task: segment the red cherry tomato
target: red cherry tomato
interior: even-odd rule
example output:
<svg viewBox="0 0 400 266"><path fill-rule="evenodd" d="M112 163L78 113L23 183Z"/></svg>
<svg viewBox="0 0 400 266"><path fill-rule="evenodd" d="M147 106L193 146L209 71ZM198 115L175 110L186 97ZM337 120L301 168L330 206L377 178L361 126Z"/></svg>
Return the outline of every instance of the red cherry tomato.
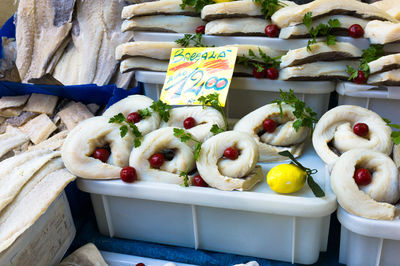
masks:
<svg viewBox="0 0 400 266"><path fill-rule="evenodd" d="M109 150L103 148L99 148L95 150L93 154L93 158L97 159L103 162L103 163L107 162L108 158L109 158L110 154Z"/></svg>
<svg viewBox="0 0 400 266"><path fill-rule="evenodd" d="M159 153L155 153L157 154L152 155L149 160L150 161L150 165L154 168L160 168L165 161L165 159L163 155L164 154Z"/></svg>
<svg viewBox="0 0 400 266"><path fill-rule="evenodd" d="M359 136L364 137L368 134L369 130L369 128L367 124L363 123L356 123L358 124L354 125L353 130L354 133Z"/></svg>
<svg viewBox="0 0 400 266"><path fill-rule="evenodd" d="M224 156L229 159L233 160L237 159L239 155L238 150L232 147L228 147L224 152Z"/></svg>
<svg viewBox="0 0 400 266"><path fill-rule="evenodd" d="M356 170L354 175L353 177L358 185L362 185L364 186L370 184L372 180L372 178L371 174L367 169L363 168L360 168Z"/></svg>
<svg viewBox="0 0 400 266"><path fill-rule="evenodd" d="M120 177L124 182L131 183L135 182L137 179L137 174L135 168L129 166L122 168L122 170L120 172Z"/></svg>

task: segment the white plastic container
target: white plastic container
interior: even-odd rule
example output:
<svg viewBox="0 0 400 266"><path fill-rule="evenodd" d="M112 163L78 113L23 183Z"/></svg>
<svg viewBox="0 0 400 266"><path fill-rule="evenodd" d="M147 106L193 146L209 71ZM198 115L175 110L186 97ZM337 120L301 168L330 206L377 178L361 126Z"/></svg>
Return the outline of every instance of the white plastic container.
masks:
<svg viewBox="0 0 400 266"><path fill-rule="evenodd" d="M102 256L109 266L130 266L135 265L138 263L142 263L146 265L147 266L163 266L167 264L168 263L175 263L172 265L181 266L193 266L195 265L182 263L168 261L149 258L130 255L115 253L103 251L100 251Z"/></svg>
<svg viewBox="0 0 400 266"><path fill-rule="evenodd" d="M69 206L67 198L64 191L63 191L50 206L42 216L28 229L6 250L0 254L0 265L56 265L60 262L73 240L76 232Z"/></svg>
<svg viewBox="0 0 400 266"><path fill-rule="evenodd" d="M120 180L78 180L78 187L82 190L90 193L100 233L108 236L147 241L186 247L238 254L298 263L311 264L317 261L320 251L326 251L329 229L330 215L337 208L336 197L331 190L325 166L310 146L299 160L303 165L318 169L315 179L327 194L324 198L316 198L307 185L293 195L279 195L271 190L265 180L251 191L242 192L236 191L221 191L216 189L191 186L187 188L178 185L138 181L132 184L124 183ZM277 163L262 164L265 173Z"/></svg>
<svg viewBox="0 0 400 266"><path fill-rule="evenodd" d="M339 105L355 105L367 108L377 113L381 116L388 119L397 124L400 124L400 118L399 114L400 110L400 87L387 86L360 85L349 82L342 82L338 84L336 90L339 95Z"/></svg>
<svg viewBox="0 0 400 266"><path fill-rule="evenodd" d="M228 118L240 118L259 107L267 104L274 100L279 98L279 93L280 89L287 90L292 89L297 97L305 102L320 116L327 111L329 104L330 93L334 91L335 87L335 82L325 81L316 82L288 81L249 78L239 77L234 77L231 82L230 89L227 100L226 110ZM165 72L136 71L136 80L144 83L144 94L154 100L158 100L163 86L166 74Z"/></svg>
<svg viewBox="0 0 400 266"><path fill-rule="evenodd" d="M385 266L400 265L400 220L387 221L368 219L353 215L344 210L343 208L339 207L338 209L337 216L341 224L341 232L340 249L339 262L346 264L349 266Z"/></svg>

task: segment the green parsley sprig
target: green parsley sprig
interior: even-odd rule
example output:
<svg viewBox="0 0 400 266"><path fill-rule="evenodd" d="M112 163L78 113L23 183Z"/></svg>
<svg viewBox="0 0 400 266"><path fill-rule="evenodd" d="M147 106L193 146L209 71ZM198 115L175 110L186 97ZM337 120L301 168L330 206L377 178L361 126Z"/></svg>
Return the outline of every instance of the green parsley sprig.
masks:
<svg viewBox="0 0 400 266"><path fill-rule="evenodd" d="M225 132L225 130L224 129L219 127L217 124L213 124L211 130L210 128L210 132L214 134L215 135L219 134L220 133Z"/></svg>
<svg viewBox="0 0 400 266"><path fill-rule="evenodd" d="M265 19L270 19L273 14L280 8L284 6L285 5L281 2L277 0L252 0L256 3L260 4L262 13L265 15Z"/></svg>
<svg viewBox="0 0 400 266"><path fill-rule="evenodd" d="M316 38L320 36L326 36L326 42L328 45L332 45L336 44L336 36L331 34L333 28L337 28L341 26L340 20L336 19L329 19L328 24L324 24L322 23L318 24L315 28L311 26L312 24L312 12L308 12L304 15L303 19L303 23L307 28L312 38L312 39L308 41L307 46L307 50L311 51L311 44L317 43L317 42Z"/></svg>
<svg viewBox="0 0 400 266"><path fill-rule="evenodd" d="M183 47L205 47L207 46L202 43L202 34L200 33L197 33L193 34L184 34L184 37L180 39L175 40L175 42Z"/></svg>
<svg viewBox="0 0 400 266"><path fill-rule="evenodd" d="M214 4L215 2L211 0L182 0L182 2L180 5L180 6L182 10L185 9L186 6L190 6L194 8L197 12L199 12L207 5Z"/></svg>
<svg viewBox="0 0 400 266"><path fill-rule="evenodd" d="M139 130L135 124L131 122L128 122L124 115L120 113L109 119L109 123L121 124L120 125L120 132L121 138L125 137L129 130L130 128L134 136L134 144L135 148L139 147L141 145L141 141L143 137L142 133Z"/></svg>
<svg viewBox="0 0 400 266"><path fill-rule="evenodd" d="M356 69L350 66L347 66L347 70L346 70L350 75L349 79L347 80L352 80L356 78L358 76L358 72L359 70L363 71L365 77L367 78L370 74L370 70L368 64L369 63L378 59L383 56L384 56L384 52L383 45L375 44L371 44L367 49L363 50L362 55L362 59L360 63L360 65L358 69Z"/></svg>
<svg viewBox="0 0 400 266"><path fill-rule="evenodd" d="M202 104L203 108L204 108L209 105L221 113L223 117L225 125L225 129L229 131L229 127L226 115L222 106L219 101L219 95L218 93L214 93L206 96L202 96L197 100ZM211 132L215 134L215 133L211 131ZM214 129L216 129L215 126Z"/></svg>
<svg viewBox="0 0 400 266"><path fill-rule="evenodd" d="M291 106L295 109L293 112L294 116L298 119L293 123L293 126L297 132L301 127L308 127L312 129L314 128L314 124L318 121L317 117L317 113L315 112L302 101L298 99L294 94L293 90L291 89L287 92L280 90L280 98L271 102L279 104L281 118L283 116L282 103L285 103Z"/></svg>
<svg viewBox="0 0 400 266"><path fill-rule="evenodd" d="M184 143L190 141L196 142L195 146L194 155L186 170L185 171L181 171L179 176L184 177L184 186L187 187L189 186L189 175L188 177L189 169L190 165L199 158L202 142L199 141L193 138L191 134L187 132L183 129L178 128L174 128L173 130L174 132L174 136L180 139L180 141Z"/></svg>
<svg viewBox="0 0 400 266"><path fill-rule="evenodd" d="M307 176L307 182L314 195L317 197L324 197L325 195L324 191L322 189L314 180L312 176L312 174L316 174L318 172L316 169L312 169L304 167L301 163L299 163L289 151L283 151L278 153L280 154L280 155L291 159L292 163L301 169L306 172Z"/></svg>
<svg viewBox="0 0 400 266"><path fill-rule="evenodd" d="M154 101L150 107L150 109L148 108L138 110L138 112L142 118L143 118L151 116L152 112L157 112L160 116L162 120L166 122L168 121L170 117L170 113L169 112L172 107L169 105L165 103L160 100L156 101Z"/></svg>
<svg viewBox="0 0 400 266"><path fill-rule="evenodd" d="M393 131L391 134L391 136L393 143L397 145L400 144L400 131ZM382 118L387 124L389 126L395 129L400 129L400 125L396 124L393 124L389 119L383 118Z"/></svg>
<svg viewBox="0 0 400 266"><path fill-rule="evenodd" d="M260 57L256 56L256 55L253 50L249 49L248 54L248 56L238 56L237 61L238 64L242 64L247 67L250 65L255 68L256 68L258 72L262 72L266 68L272 67L277 68L279 67L280 63L279 58L280 60L281 56L277 57L271 57L267 55L259 48L259 51ZM262 63L259 62L261 59Z"/></svg>

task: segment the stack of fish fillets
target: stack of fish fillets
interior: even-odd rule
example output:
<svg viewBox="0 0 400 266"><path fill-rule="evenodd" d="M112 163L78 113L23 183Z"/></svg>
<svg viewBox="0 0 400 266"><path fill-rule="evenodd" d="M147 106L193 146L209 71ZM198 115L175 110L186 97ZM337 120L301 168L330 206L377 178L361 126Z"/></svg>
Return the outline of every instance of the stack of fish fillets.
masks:
<svg viewBox="0 0 400 266"><path fill-rule="evenodd" d="M209 35L219 35L224 36L224 35L247 36L266 36L265 29L272 21L265 19L265 15L261 12L261 6L251 0L241 0L239 1L227 2L208 5L203 8L201 14L201 18L205 21L207 21L205 33ZM290 1L280 1L283 6L295 6L296 4Z"/></svg>
<svg viewBox="0 0 400 266"><path fill-rule="evenodd" d="M160 42L140 41L138 42L130 42L119 45L116 49L116 59L121 60L120 71L123 73L136 70L143 70L161 72L167 72L169 60L172 48L181 48L181 46L174 42ZM248 45L228 45L231 47L238 47L237 57L249 55L249 50L253 51L255 60L259 63L262 63L260 51L270 57L278 57L283 55L287 51L276 50L266 46ZM235 75L244 76L252 76L252 68L244 65L237 64L235 68Z"/></svg>
<svg viewBox="0 0 400 266"><path fill-rule="evenodd" d="M281 29L279 38L283 39L300 38L309 37L309 30L303 22L303 18L307 13L311 12L311 16L312 20L311 27L316 27L321 23L327 24L330 19L338 19L341 25L340 27L335 27L332 33L336 35L348 35L348 30L351 25L358 24L364 29L369 21L375 20L397 22L397 20L382 10L374 6L354 0L337 0L333 1L329 0L316 0L307 4L295 6L288 6L281 9L272 15L271 20L275 24Z"/></svg>
<svg viewBox="0 0 400 266"><path fill-rule="evenodd" d="M392 54L384 56L376 60L369 63L368 64L370 72L370 75L367 82L368 84L377 85L396 86L400 86L400 53Z"/></svg>
<svg viewBox="0 0 400 266"><path fill-rule="evenodd" d="M123 8L122 13L122 19L124 19L122 26L122 31L124 32L132 30L135 31L163 32L182 33L194 33L197 27L205 24L200 17L200 13L188 5L183 10L181 6L182 2L181 0L161 0L159 1L130 5Z"/></svg>

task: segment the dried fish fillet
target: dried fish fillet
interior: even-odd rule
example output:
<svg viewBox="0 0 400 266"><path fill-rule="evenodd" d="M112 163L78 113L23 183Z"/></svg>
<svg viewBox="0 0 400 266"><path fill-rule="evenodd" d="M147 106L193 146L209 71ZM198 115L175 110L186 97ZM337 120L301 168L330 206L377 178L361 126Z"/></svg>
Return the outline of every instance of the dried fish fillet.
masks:
<svg viewBox="0 0 400 266"><path fill-rule="evenodd" d="M400 0L380 0L382 1L377 1L371 4L372 5L383 10L387 13L393 17L397 19L400 19Z"/></svg>
<svg viewBox="0 0 400 266"><path fill-rule="evenodd" d="M395 86L399 86L400 84L400 69L394 69L396 70L392 70L369 76L368 80L368 84L379 85Z"/></svg>
<svg viewBox="0 0 400 266"><path fill-rule="evenodd" d="M218 19L229 18L255 17L261 17L259 18L265 17L261 11L261 7L253 1L244 0L242 1L238 1L218 3L205 6L202 10L201 14L201 18L206 21L210 21Z"/></svg>
<svg viewBox="0 0 400 266"><path fill-rule="evenodd" d="M309 46L310 50L306 47L288 51L288 53L281 58L281 62L280 66L281 68L299 65L320 61L328 61L347 60L361 57L362 51L351 43L337 42L333 45L328 45L324 42L319 42Z"/></svg>
<svg viewBox="0 0 400 266"><path fill-rule="evenodd" d="M0 167L2 175L0 177L0 211L12 201L27 181L44 165L52 159L60 156L60 152L56 152L47 150L39 150L37 151L29 152L18 155L3 161L0 163Z"/></svg>
<svg viewBox="0 0 400 266"><path fill-rule="evenodd" d="M100 252L93 243L89 243L76 250L70 255L64 259L63 260L58 266L84 265L89 266L108 266L108 265L102 256Z"/></svg>
<svg viewBox="0 0 400 266"><path fill-rule="evenodd" d="M370 72L371 75L400 68L400 53L396 53L398 54L393 54L385 56L382 57L369 63L368 64Z"/></svg>
<svg viewBox="0 0 400 266"><path fill-rule="evenodd" d="M27 149L30 151L38 150L40 149L53 150L59 150L62 146L67 136L69 131L68 130L64 130L54 135L48 139L36 145L31 146Z"/></svg>
<svg viewBox="0 0 400 266"><path fill-rule="evenodd" d="M314 19L324 16L339 15L347 15L362 18L368 20L377 20L397 22L398 21L382 10L371 5L354 0L316 0L306 4L295 6L288 6L281 9L274 13L271 18L273 23L282 28L292 25L302 23L304 16L307 12L311 12L313 20Z"/></svg>
<svg viewBox="0 0 400 266"><path fill-rule="evenodd" d="M158 60L150 58L140 57L134 57L123 60L120 65L120 69L121 73L124 73L135 70L146 70L162 72L166 72L168 68L169 61L165 60Z"/></svg>
<svg viewBox="0 0 400 266"><path fill-rule="evenodd" d="M59 193L65 188L65 186L76 178L65 169L60 169L48 175L44 178L31 190L27 193L18 197L16 201L12 203L14 205L12 209L9 213L6 213L8 219L4 220L0 219L0 251L4 250L8 247L27 229L42 215L56 198ZM21 214L25 214L22 217Z"/></svg>
<svg viewBox="0 0 400 266"><path fill-rule="evenodd" d="M171 55L171 50L174 48L181 48L181 46L174 42L158 42L142 41L137 42L132 42L124 43L116 47L116 56L115 54L117 60L122 60L126 58L137 56L141 56L155 59L164 60L169 60Z"/></svg>
<svg viewBox="0 0 400 266"><path fill-rule="evenodd" d="M248 35L261 36L265 36L265 27L270 24L270 21L266 20L262 18L226 18L212 21L206 24L205 33L211 35Z"/></svg>
<svg viewBox="0 0 400 266"><path fill-rule="evenodd" d="M372 21L368 23L365 29L365 38L369 38L370 42L374 44L385 44L400 41L400 23L394 23L386 21L381 21L375 20L377 21Z"/></svg>
<svg viewBox="0 0 400 266"><path fill-rule="evenodd" d="M138 86L136 85L134 85L135 79L134 80L135 74L136 73L132 71L127 73L121 73L119 69L120 69L120 65L118 65L118 69L116 70L112 79L111 79L109 84L115 84L117 87L118 88L128 89L134 87ZM96 113L91 110L88 105L88 107L92 113Z"/></svg>
<svg viewBox="0 0 400 266"><path fill-rule="evenodd" d="M18 71L15 64L17 47L16 49L16 42L14 38L10 38L2 37L2 57L0 60L0 80L2 80L14 82L21 82Z"/></svg>
<svg viewBox="0 0 400 266"><path fill-rule="evenodd" d="M27 101L29 97L29 95L24 95L20 96L5 96L1 98L0 99L0 109L3 109L13 107L19 107L25 104Z"/></svg>
<svg viewBox="0 0 400 266"><path fill-rule="evenodd" d="M186 6L183 10L181 7L182 1L180 0L163 0L157 1L144 3L140 4L125 6L122 11L122 19L129 19L133 17L153 15L177 15L196 16L200 16L199 12L196 12L195 9L190 6Z"/></svg>
<svg viewBox="0 0 400 266"><path fill-rule="evenodd" d="M73 104L62 110L57 114L61 119L61 120L66 126L68 130L72 129L78 124L82 121L87 119L93 117L93 115L85 105L79 102Z"/></svg>
<svg viewBox="0 0 400 266"><path fill-rule="evenodd" d="M75 3L75 0L58 1L50 0L20 0L17 13L18 15L16 29L16 38L18 51L17 56L16 63L22 82L28 82L32 79L39 79L45 75L55 62L54 57L61 54L58 50L64 46L68 38L72 25L72 15Z"/></svg>
<svg viewBox="0 0 400 266"><path fill-rule="evenodd" d="M29 142L29 137L20 130L17 128L10 126L8 126L5 134L1 134L0 137L0 158L1 158L10 151L19 146L27 142Z"/></svg>
<svg viewBox="0 0 400 266"><path fill-rule="evenodd" d="M168 32L179 33L194 33L196 28L201 25L205 24L200 17L194 17L178 15L171 16L157 15L152 16L148 16L133 18L129 20L125 20L122 24L121 28L123 32L131 30L138 31Z"/></svg>
<svg viewBox="0 0 400 266"><path fill-rule="evenodd" d="M15 116L7 119L6 122L7 125L16 126L14 127L19 127L23 125L36 116L37 116L37 114L30 112L22 112L19 116Z"/></svg>
<svg viewBox="0 0 400 266"><path fill-rule="evenodd" d="M27 103L23 111L27 111L37 113L43 113L48 115L52 115L53 113L58 100L58 96L39 94L33 93Z"/></svg>
<svg viewBox="0 0 400 266"><path fill-rule="evenodd" d="M42 114L26 123L24 126L20 127L20 128L24 133L28 135L31 141L35 144L37 144L47 139L57 128L56 126L46 114Z"/></svg>
<svg viewBox="0 0 400 266"><path fill-rule="evenodd" d="M13 107L4 109L0 109L0 116L5 117L11 117L18 116L23 112L23 108L22 106L20 107Z"/></svg>

